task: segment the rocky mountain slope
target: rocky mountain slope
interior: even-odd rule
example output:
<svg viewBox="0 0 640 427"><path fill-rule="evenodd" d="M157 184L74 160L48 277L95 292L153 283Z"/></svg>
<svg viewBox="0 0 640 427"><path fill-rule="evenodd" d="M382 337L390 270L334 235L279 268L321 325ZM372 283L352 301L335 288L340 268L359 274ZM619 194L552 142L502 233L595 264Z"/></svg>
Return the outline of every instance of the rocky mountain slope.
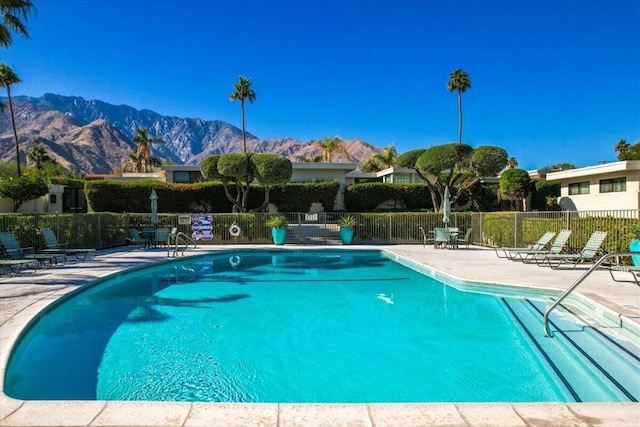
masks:
<svg viewBox="0 0 640 427"><path fill-rule="evenodd" d="M120 168L128 160L130 152L136 147L130 140L138 127L148 127L151 135L162 137L167 143L153 146L154 155L175 164L198 164L208 155L243 151L242 130L222 121L205 121L200 119L163 116L149 110L140 110L124 105L117 106L97 100L86 100L82 98L49 94L38 98L19 96L13 98L14 108L23 162L29 147L40 143L45 145L54 158L66 167L84 173L109 173ZM312 145L314 141L303 142L287 138L264 140L247 133L247 150L255 152L270 152L284 155L293 160L301 156L311 159L322 154L321 149ZM0 159L7 161L15 160L15 150L8 108L0 116ZM362 165L379 148L360 140L354 139L343 142L352 158L335 155L333 161L354 161Z"/></svg>

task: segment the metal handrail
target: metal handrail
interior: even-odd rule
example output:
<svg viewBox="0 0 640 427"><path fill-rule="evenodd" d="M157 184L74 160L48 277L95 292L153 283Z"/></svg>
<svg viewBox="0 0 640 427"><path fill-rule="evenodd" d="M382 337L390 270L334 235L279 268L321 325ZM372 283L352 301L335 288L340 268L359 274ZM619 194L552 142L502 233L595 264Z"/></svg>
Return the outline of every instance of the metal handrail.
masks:
<svg viewBox="0 0 640 427"><path fill-rule="evenodd" d="M197 248L196 247L196 243L193 239L182 232L175 232L175 228L169 235L167 239L167 256L172 256L170 255L171 249L171 239L174 243L173 256L176 257L179 250L178 244L180 243L184 244L184 249L182 249L182 255L184 255L184 251L188 249L190 244L193 244L193 249Z"/></svg>
<svg viewBox="0 0 640 427"><path fill-rule="evenodd" d="M625 256L640 256L640 252L617 252L605 254L601 257L566 290L544 313L543 318L544 332L547 337L553 337L553 333L550 331L548 323L550 313L554 309L597 268L601 265L603 261L609 258Z"/></svg>

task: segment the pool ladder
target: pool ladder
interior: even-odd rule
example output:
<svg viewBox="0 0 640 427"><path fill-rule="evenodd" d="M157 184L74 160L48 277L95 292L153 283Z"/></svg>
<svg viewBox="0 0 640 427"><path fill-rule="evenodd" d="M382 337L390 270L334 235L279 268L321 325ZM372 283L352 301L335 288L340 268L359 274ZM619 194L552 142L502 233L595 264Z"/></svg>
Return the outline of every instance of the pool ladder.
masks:
<svg viewBox="0 0 640 427"><path fill-rule="evenodd" d="M552 311L575 289L595 270L607 259L615 257L640 256L640 252L617 252L604 255L599 259L568 288L545 312L543 316L543 320L544 332L547 337L554 337L549 327L549 316Z"/></svg>
<svg viewBox="0 0 640 427"><path fill-rule="evenodd" d="M183 257L185 251L188 250L190 245L193 245L193 249L197 248L196 247L196 242L192 238L181 232L177 232L177 228L174 227L167 237L167 257L174 256L174 257L178 256L178 252L181 252ZM171 254L173 251L173 255Z"/></svg>

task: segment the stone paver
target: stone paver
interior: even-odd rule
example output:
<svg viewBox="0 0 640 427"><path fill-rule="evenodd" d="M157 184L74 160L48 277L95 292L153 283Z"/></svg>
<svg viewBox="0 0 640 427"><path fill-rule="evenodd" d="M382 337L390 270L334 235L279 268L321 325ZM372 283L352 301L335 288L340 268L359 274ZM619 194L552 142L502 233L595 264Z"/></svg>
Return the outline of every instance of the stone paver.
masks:
<svg viewBox="0 0 640 427"><path fill-rule="evenodd" d="M368 404L332 405L197 403L180 402L26 401L11 399L2 392L5 368L11 348L19 333L37 313L54 300L89 281L130 267L167 259L166 251L159 250L118 250L102 252L96 259L81 263L70 263L62 268L40 271L30 276L0 277L0 404L0 426L148 426L311 426L443 426L577 426L600 425L625 427L640 425L640 404L636 403L495 403ZM436 250L418 244L378 247L458 279L495 284L564 290L582 275L584 270L555 270L498 259L493 251L477 247L455 250ZM594 308L620 318L627 324L636 326L640 321L640 290L634 283L614 283L606 271L595 271L576 291L591 300ZM199 248L191 254L214 250L233 250L231 246ZM366 247L354 246L344 250ZM283 249L303 247L285 246ZM240 248L260 247L251 245Z"/></svg>

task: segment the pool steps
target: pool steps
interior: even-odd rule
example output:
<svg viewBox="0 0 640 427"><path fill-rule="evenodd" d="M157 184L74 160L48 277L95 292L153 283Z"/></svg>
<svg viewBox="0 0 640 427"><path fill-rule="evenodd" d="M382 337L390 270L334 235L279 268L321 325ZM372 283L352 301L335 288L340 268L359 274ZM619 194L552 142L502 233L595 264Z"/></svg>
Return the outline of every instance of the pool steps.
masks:
<svg viewBox="0 0 640 427"><path fill-rule="evenodd" d="M550 318L551 325L555 334L554 338L546 337L542 332L542 314L552 301L544 301L503 299L504 304L517 320L536 352L544 354L541 360L545 360L567 384L566 392L576 400L585 402L606 401L618 401L637 402L640 397L640 385L634 381L640 368L640 347L617 329L601 322L592 323L583 313L568 310L564 307L553 314ZM563 357L568 351L576 355L573 359Z"/></svg>

